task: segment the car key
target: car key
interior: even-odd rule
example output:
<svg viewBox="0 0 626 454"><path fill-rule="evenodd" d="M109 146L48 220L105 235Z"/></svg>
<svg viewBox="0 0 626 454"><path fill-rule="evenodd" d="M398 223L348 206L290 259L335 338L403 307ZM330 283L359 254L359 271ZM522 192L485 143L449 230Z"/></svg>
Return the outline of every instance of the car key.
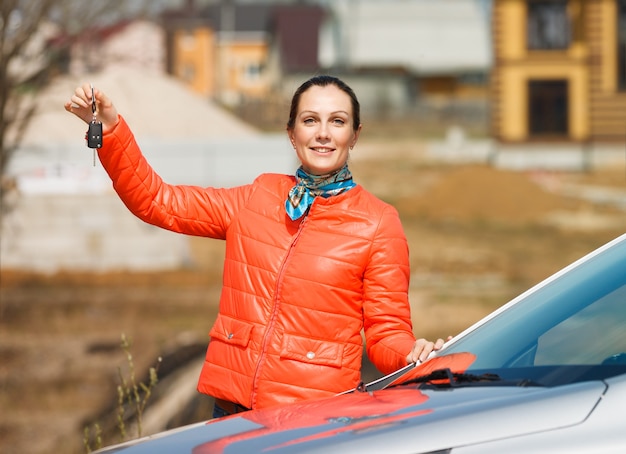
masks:
<svg viewBox="0 0 626 454"><path fill-rule="evenodd" d="M87 142L87 146L93 149L93 155L94 165L95 167L96 152L95 150L102 147L102 123L97 120L96 113L96 103L94 89L93 85L91 85L92 97L92 109L93 117L91 121L88 126L88 130L86 136Z"/></svg>

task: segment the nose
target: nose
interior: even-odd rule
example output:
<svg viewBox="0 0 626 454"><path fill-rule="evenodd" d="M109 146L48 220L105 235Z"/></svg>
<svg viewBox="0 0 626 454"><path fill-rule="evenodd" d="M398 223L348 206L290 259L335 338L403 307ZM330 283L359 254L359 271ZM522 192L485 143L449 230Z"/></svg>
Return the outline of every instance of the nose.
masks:
<svg viewBox="0 0 626 454"><path fill-rule="evenodd" d="M317 134L318 139L325 140L329 138L329 128L327 123L325 122L320 122L320 125L318 129Z"/></svg>

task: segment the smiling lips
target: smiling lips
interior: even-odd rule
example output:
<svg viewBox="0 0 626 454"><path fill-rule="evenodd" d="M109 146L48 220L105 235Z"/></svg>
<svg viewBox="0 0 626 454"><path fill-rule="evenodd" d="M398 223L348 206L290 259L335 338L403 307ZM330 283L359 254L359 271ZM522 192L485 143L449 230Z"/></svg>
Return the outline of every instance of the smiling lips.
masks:
<svg viewBox="0 0 626 454"><path fill-rule="evenodd" d="M313 147L311 149L316 152L325 154L334 151L334 149L327 148L323 148Z"/></svg>

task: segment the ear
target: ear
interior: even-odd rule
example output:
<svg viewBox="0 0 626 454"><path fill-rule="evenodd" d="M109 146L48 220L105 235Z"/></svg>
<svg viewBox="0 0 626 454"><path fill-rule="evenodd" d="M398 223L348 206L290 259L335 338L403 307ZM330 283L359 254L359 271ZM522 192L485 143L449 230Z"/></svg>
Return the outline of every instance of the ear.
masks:
<svg viewBox="0 0 626 454"><path fill-rule="evenodd" d="M288 130L287 133L289 140L293 148L295 149L295 139L292 130Z"/></svg>
<svg viewBox="0 0 626 454"><path fill-rule="evenodd" d="M352 149L356 144L359 138L361 130L362 130L362 124L359 124L358 128L357 129L354 133L354 137L352 143L351 141L350 149Z"/></svg>

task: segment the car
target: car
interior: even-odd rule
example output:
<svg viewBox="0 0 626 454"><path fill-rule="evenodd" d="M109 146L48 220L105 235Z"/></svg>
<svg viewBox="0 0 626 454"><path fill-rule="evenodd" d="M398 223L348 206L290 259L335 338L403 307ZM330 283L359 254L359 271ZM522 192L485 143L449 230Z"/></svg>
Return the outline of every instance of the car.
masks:
<svg viewBox="0 0 626 454"><path fill-rule="evenodd" d="M531 453L626 453L626 447L626 238L625 234L580 259L513 299L447 342L443 348L422 364L411 364L395 373L335 396L247 412L194 424L102 449L98 453L194 453L360 453L450 454Z"/></svg>

